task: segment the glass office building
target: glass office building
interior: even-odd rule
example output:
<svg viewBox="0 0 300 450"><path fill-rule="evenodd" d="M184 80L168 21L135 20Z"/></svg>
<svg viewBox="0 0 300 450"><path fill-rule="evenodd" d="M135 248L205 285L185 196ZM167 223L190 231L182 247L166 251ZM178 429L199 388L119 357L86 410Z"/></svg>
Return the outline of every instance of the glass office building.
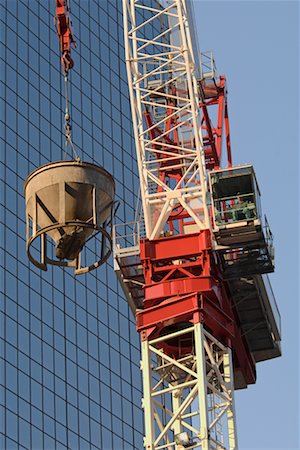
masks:
<svg viewBox="0 0 300 450"><path fill-rule="evenodd" d="M64 117L64 90L58 40L53 22L55 11L55 0L4 0L0 2L1 38L1 250L1 376L1 432L0 449L11 449L93 449L110 450L143 448L143 420L141 404L140 345L133 317L124 298L113 270L112 259L99 269L88 274L74 277L71 269L50 268L44 273L28 262L25 249L25 205L23 193L24 180L28 174L41 165L62 159L64 155L63 121ZM73 134L73 138L80 157L84 160L101 164L116 178L116 199L120 201L117 217L117 222L132 220L139 183L137 175L123 47L122 4L121 0L72 0L70 5L77 47L72 53L75 65L70 74Z"/></svg>

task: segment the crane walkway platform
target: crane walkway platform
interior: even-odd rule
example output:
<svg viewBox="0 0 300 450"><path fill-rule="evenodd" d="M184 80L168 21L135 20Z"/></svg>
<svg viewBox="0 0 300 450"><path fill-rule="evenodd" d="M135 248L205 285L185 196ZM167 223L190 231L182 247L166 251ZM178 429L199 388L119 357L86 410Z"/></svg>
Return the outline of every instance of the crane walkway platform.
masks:
<svg viewBox="0 0 300 450"><path fill-rule="evenodd" d="M144 277L143 270L140 258L140 249L141 227L140 222L129 222L127 223L114 225L113 231L114 268L123 290L129 305L134 315L137 309L142 309L143 305L144 291L143 293Z"/></svg>
<svg viewBox="0 0 300 450"><path fill-rule="evenodd" d="M281 335L281 321L279 312L271 286L267 275L254 275L256 276L236 279L227 281L230 290L234 308L236 310L241 326L243 336L244 335L250 350L253 355L256 362L272 359L281 355L281 349L280 345Z"/></svg>
<svg viewBox="0 0 300 450"><path fill-rule="evenodd" d="M143 299L144 295L143 290L144 278L143 269L140 261L139 250L139 245L137 248L131 247L127 253L119 253L114 259L114 269L117 275L121 285L130 307L133 313L138 309L143 309Z"/></svg>
<svg viewBox="0 0 300 450"><path fill-rule="evenodd" d="M258 224L254 227L246 224L243 229L240 224L237 231L233 228L227 230L224 238L216 240L222 243L215 246L220 258L223 276L225 280L246 276L250 276L258 274L265 274L274 272L274 254L273 237L268 225L267 220L265 226L261 226L261 221L257 220Z"/></svg>

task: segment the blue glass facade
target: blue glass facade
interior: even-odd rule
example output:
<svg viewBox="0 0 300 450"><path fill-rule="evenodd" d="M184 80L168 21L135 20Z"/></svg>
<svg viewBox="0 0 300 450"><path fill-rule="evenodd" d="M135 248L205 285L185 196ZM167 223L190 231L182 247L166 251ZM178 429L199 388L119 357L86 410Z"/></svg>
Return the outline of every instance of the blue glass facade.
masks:
<svg viewBox="0 0 300 450"><path fill-rule="evenodd" d="M64 114L63 81L57 36L53 23L56 1L30 0L3 0L0 5L1 33L1 226L1 376L1 432L0 449L99 449L104 450L139 449L143 447L143 421L141 405L140 345L133 318L119 286L112 267L112 259L98 270L75 278L69 269L51 268L43 273L28 262L25 249L25 204L23 194L24 180L31 171L45 163L62 159L64 150L63 122ZM75 65L70 74L71 112L74 142L81 158L104 166L116 178L116 200L120 201L116 222L132 220L139 182L137 176L123 47L122 2L114 0L71 0L71 11L77 48L71 52Z"/></svg>

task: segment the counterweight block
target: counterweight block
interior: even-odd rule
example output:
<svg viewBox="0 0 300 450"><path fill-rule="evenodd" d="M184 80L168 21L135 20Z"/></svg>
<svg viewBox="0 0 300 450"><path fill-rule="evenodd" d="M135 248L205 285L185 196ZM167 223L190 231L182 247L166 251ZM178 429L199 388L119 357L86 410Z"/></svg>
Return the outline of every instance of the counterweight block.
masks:
<svg viewBox="0 0 300 450"><path fill-rule="evenodd" d="M115 185L113 177L102 167L90 163L74 161L59 161L42 166L30 174L27 178L24 186L26 205L26 224L27 236L26 243L28 256L31 262L43 270L47 270L47 264L74 267L76 274L85 273L98 267L108 259L112 249L111 236L111 227L114 198ZM81 267L80 260L81 253L88 241L96 237L100 242L100 258L95 262ZM55 243L55 251L49 256L47 252L47 239ZM40 246L36 245L37 238L40 238Z"/></svg>

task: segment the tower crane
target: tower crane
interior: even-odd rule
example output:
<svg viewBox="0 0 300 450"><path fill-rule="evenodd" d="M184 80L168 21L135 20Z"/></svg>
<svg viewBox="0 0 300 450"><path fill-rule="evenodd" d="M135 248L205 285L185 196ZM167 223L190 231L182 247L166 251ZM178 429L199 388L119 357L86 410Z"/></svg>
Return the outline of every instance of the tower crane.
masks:
<svg viewBox="0 0 300 450"><path fill-rule="evenodd" d="M199 59L192 36L193 28L190 2L186 0L167 0L148 2L141 0L123 0L123 9L126 63L140 187L141 213L133 223L115 224L113 237L115 269L134 315L141 340L141 366L143 382L143 404L145 423L144 447L149 450L194 448L211 449L238 449L234 391L256 382L256 362L280 356L280 331L267 274L274 270L272 233L260 210L260 193L252 165L232 166L226 76L218 76L212 54L204 52ZM227 154L221 154L224 146Z"/></svg>
<svg viewBox="0 0 300 450"><path fill-rule="evenodd" d="M198 54L194 39L191 6L189 0L122 0L123 10L126 64L140 187L141 212L132 223L115 224L113 231L114 263L116 272L133 313L141 340L141 361L145 426L144 447L148 450L199 448L205 450L238 449L234 395L235 390L245 388L256 381L256 362L280 356L280 325L276 304L267 274L274 271L273 237L266 219L261 212L259 188L252 165L236 166L232 165L226 77L217 75L214 59L211 53ZM47 264L74 267L77 274L89 272L104 263L110 255L111 236L108 231L112 220L114 200L114 180L103 168L79 161L72 141L67 89L68 73L73 66L70 50L74 41L69 14L68 0L56 0L56 17L66 88L66 112L65 119L66 145L71 144L76 161L61 161L41 167L28 176L25 185L28 256L37 267L47 271ZM100 260L81 268L80 253L89 240L102 233L101 255ZM30 247L36 238L41 238L41 259L37 260L30 253ZM56 243L56 259L47 255L47 238Z"/></svg>

